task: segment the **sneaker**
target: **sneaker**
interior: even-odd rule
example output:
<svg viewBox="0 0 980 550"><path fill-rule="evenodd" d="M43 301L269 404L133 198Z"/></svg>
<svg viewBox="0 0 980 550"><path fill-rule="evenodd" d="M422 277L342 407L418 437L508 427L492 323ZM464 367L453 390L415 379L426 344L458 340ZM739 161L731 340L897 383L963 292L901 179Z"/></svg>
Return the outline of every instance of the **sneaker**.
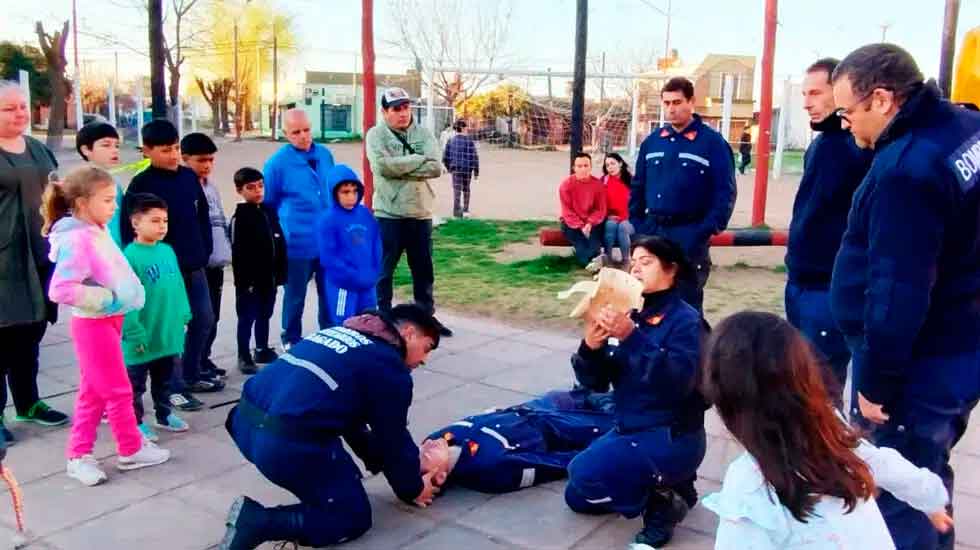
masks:
<svg viewBox="0 0 980 550"><path fill-rule="evenodd" d="M227 370L222 368L216 367L212 370L212 371L216 377L221 378L223 378L222 379L227 377Z"/></svg>
<svg viewBox="0 0 980 550"><path fill-rule="evenodd" d="M240 357L238 360L238 368L241 373L247 375L252 375L258 373L258 368L254 361L249 357Z"/></svg>
<svg viewBox="0 0 980 550"><path fill-rule="evenodd" d="M4 439L6 446L9 447L16 443L16 439L11 431L4 425L2 420L0 420L0 434Z"/></svg>
<svg viewBox="0 0 980 550"><path fill-rule="evenodd" d="M67 475L87 486L94 486L108 480L106 473L100 467L98 462L90 453L77 458L69 459L66 467Z"/></svg>
<svg viewBox="0 0 980 550"><path fill-rule="evenodd" d="M159 437L153 430L150 426L145 423L139 423L138 427L145 441L154 442L159 441Z"/></svg>
<svg viewBox="0 0 980 550"><path fill-rule="evenodd" d="M203 408L205 404L188 393L172 393L169 399L172 406L182 411L197 411Z"/></svg>
<svg viewBox="0 0 980 550"><path fill-rule="evenodd" d="M225 386L223 382L215 379L202 379L189 386L189 392L194 393L211 393L218 392L224 389Z"/></svg>
<svg viewBox="0 0 980 550"><path fill-rule="evenodd" d="M278 359L278 354L273 349L269 348L259 348L255 350L254 357L254 362L260 364L268 364L273 362Z"/></svg>
<svg viewBox="0 0 980 550"><path fill-rule="evenodd" d="M51 408L45 403L39 400L32 406L26 414L17 414L14 419L21 422L34 422L44 426L59 426L68 423L69 418L66 414Z"/></svg>
<svg viewBox="0 0 980 550"><path fill-rule="evenodd" d="M173 413L170 413L164 422L155 419L153 425L158 428L166 431L175 432L185 432L189 430L189 425L182 419Z"/></svg>
<svg viewBox="0 0 980 550"><path fill-rule="evenodd" d="M437 319L433 315L433 319L438 328L440 336L445 337L453 337L453 331L444 325Z"/></svg>
<svg viewBox="0 0 980 550"><path fill-rule="evenodd" d="M619 248L613 248L610 253L610 257L611 261L618 264L623 262L623 251Z"/></svg>
<svg viewBox="0 0 980 550"><path fill-rule="evenodd" d="M143 441L142 447L134 454L127 456L119 456L117 460L117 468L124 471L157 465L166 462L170 457L170 452L157 446L153 443L148 441Z"/></svg>
<svg viewBox="0 0 980 550"><path fill-rule="evenodd" d="M601 255L599 255L592 259L585 267L585 271L589 272L594 274L599 272L603 266L603 259Z"/></svg>

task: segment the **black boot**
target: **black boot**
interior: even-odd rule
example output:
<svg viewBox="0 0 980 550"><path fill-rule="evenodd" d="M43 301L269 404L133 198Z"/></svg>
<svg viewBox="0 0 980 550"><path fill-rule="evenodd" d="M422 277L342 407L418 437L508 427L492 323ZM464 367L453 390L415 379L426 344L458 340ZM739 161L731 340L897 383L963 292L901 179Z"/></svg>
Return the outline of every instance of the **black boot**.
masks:
<svg viewBox="0 0 980 550"><path fill-rule="evenodd" d="M256 374L258 370L257 366L253 360L250 353L249 355L240 355L238 359L238 367L239 371L243 374L249 375Z"/></svg>
<svg viewBox="0 0 980 550"><path fill-rule="evenodd" d="M644 522L644 527L636 536L633 542L637 545L645 545L655 548L665 545L671 540L675 526L683 520L689 509L684 499L674 491L669 489L652 493L643 516Z"/></svg>
<svg viewBox="0 0 980 550"><path fill-rule="evenodd" d="M695 486L696 476L692 476L690 479L672 488L685 502L689 509L693 509L696 505L698 501L698 494Z"/></svg>
<svg viewBox="0 0 980 550"><path fill-rule="evenodd" d="M224 537L219 545L217 550L252 550L267 541L295 541L302 543L303 518L301 505L280 506L273 508L265 508L255 501L246 496L240 496L231 506L226 522L227 529Z"/></svg>

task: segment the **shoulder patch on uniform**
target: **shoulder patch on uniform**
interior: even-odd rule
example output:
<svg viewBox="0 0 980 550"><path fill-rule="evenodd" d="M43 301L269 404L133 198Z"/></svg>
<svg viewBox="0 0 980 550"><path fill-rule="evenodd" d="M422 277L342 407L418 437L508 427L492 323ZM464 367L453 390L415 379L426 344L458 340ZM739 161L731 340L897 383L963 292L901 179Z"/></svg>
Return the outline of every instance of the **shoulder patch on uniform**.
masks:
<svg viewBox="0 0 980 550"><path fill-rule="evenodd" d="M659 134L661 138L668 137L670 134L670 132L665 128L661 130L660 134Z"/></svg>
<svg viewBox="0 0 980 550"><path fill-rule="evenodd" d="M949 157L947 162L954 172L960 184L961 189L965 193L969 192L977 183L980 178L980 131L969 138Z"/></svg>
<svg viewBox="0 0 980 550"><path fill-rule="evenodd" d="M662 313L657 315L656 315L647 319L647 324L654 326L659 325L666 315Z"/></svg>
<svg viewBox="0 0 980 550"><path fill-rule="evenodd" d="M473 441L469 441L467 444L467 448L471 456L475 456L479 448L479 444L477 442Z"/></svg>

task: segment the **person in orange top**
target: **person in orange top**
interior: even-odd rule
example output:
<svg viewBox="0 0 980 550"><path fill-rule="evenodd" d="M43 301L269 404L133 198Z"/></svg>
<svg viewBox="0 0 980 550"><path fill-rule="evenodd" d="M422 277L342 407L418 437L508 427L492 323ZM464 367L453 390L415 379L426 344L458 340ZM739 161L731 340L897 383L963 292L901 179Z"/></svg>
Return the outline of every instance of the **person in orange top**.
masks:
<svg viewBox="0 0 980 550"><path fill-rule="evenodd" d="M610 153L605 156L603 167L603 181L605 185L607 206L607 217L604 227L604 242L605 260L611 263L629 262L631 237L634 233L634 228L629 221L628 206L632 176L624 159L617 153Z"/></svg>
<svg viewBox="0 0 980 550"><path fill-rule="evenodd" d="M561 231L575 249L575 256L579 263L589 271L596 272L603 266L600 251L603 227L607 212L606 191L602 181L591 174L591 158L589 154L581 152L575 155L573 165L573 174L564 180L559 187L559 195L561 207Z"/></svg>

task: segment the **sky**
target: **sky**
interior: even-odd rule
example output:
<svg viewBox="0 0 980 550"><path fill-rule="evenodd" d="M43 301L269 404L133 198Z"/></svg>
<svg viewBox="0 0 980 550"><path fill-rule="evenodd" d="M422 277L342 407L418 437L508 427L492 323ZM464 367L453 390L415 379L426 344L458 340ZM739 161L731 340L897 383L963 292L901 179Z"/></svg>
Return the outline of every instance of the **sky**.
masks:
<svg viewBox="0 0 980 550"><path fill-rule="evenodd" d="M881 41L883 25L887 25L886 38L911 52L928 78L938 74L943 0L782 0L779 7L775 62L775 81L799 76L809 63L821 56L841 57L862 44ZM685 63L696 64L708 53L753 55L762 60L764 0L672 0L670 42ZM296 87L304 70L351 71L360 48L360 0L266 0L293 17L300 46L293 57L283 62L287 82ZM575 0L415 0L423 7L432 2L460 1L465 5L502 3L513 8L504 52L509 69L571 71L574 46ZM605 51L609 72L627 67L642 51L663 52L667 18L649 5L665 10L669 0L590 0L588 51L591 68ZM147 73L147 58L131 50L146 50L145 16L135 9L124 7L134 0L78 0L80 64L103 73L112 72L114 51L119 53L120 80ZM48 28L71 17L71 0L46 0L42 3L1 0L3 17L0 21L0 39L37 43L33 21L42 20ZM398 32L388 0L375 0L375 31L378 72L401 72L412 66L407 52L395 50L388 43ZM961 0L957 40L969 29L980 25L980 0ZM112 46L91 37L88 33L111 34L127 46ZM71 65L73 51L70 43L67 54Z"/></svg>

